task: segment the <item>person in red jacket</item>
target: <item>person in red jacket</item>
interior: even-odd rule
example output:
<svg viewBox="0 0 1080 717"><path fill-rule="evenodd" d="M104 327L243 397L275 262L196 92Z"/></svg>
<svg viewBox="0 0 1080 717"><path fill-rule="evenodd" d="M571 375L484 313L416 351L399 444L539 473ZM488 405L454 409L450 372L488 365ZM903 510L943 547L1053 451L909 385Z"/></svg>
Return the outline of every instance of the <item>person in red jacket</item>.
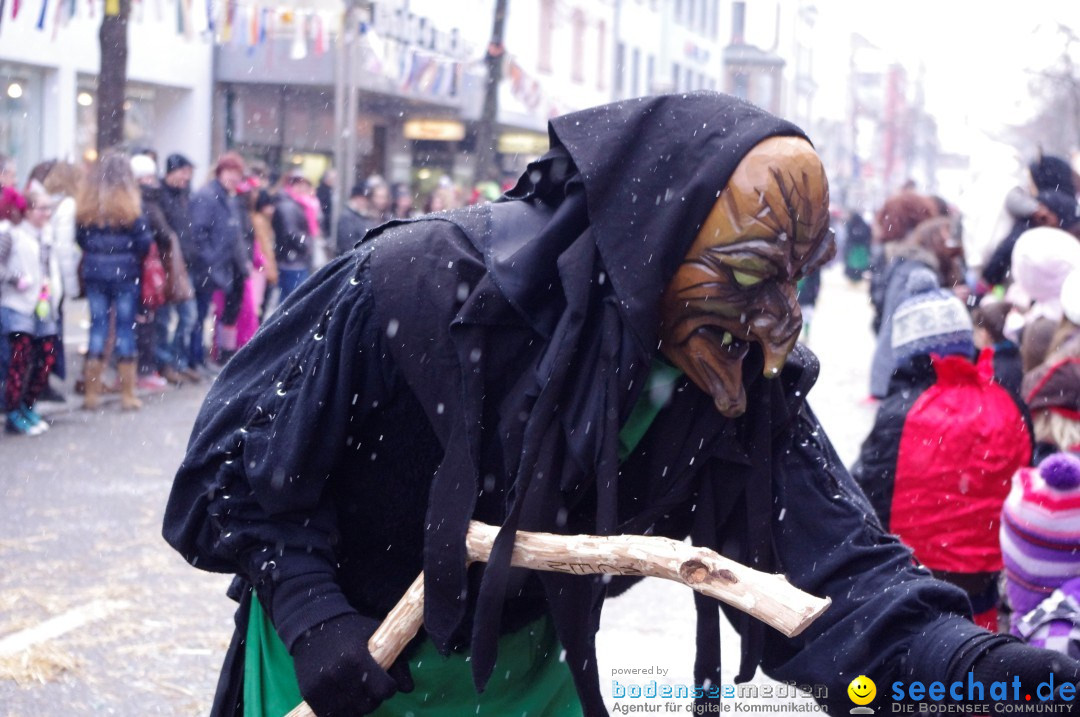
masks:
<svg viewBox="0 0 1080 717"><path fill-rule="evenodd" d="M931 285L916 287L894 315L892 342L897 364L893 380L852 473L866 493L884 526L914 550L914 557L937 576L967 591L977 624L993 631L997 626L997 576L1003 565L997 537L1001 508L1016 470L1030 463L1033 442L1025 410L1009 392L993 381L993 351L984 349L975 363L972 322L963 304L948 292Z"/></svg>

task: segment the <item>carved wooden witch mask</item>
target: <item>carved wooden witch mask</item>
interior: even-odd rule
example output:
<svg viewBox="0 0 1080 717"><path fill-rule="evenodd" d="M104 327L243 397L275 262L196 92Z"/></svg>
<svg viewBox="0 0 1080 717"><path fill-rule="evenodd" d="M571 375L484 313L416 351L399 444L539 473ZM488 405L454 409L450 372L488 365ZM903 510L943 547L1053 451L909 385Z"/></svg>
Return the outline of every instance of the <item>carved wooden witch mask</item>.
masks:
<svg viewBox="0 0 1080 717"><path fill-rule="evenodd" d="M829 223L828 184L822 163L811 145L804 138L772 137L762 141L743 157L701 228L682 263L661 298L661 350L668 359L684 371L696 385L711 395L718 411L729 418L741 415L747 406L741 364L754 343L763 352L765 377L776 376L799 337L803 321L797 300L796 281L823 265L836 251Z"/></svg>

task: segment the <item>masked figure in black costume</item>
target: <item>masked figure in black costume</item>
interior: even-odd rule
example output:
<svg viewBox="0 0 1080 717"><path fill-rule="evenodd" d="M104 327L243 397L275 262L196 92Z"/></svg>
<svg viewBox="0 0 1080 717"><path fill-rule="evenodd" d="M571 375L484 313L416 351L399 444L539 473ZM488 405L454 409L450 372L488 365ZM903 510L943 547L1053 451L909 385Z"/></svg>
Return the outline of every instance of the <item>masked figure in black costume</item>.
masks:
<svg viewBox="0 0 1080 717"><path fill-rule="evenodd" d="M909 550L883 531L804 401L817 375L816 358L796 343L801 325L795 283L831 257L827 181L817 156L800 129L730 96L698 93L629 101L564 116L550 123L551 151L530 167L504 202L389 225L303 285L224 370L207 399L168 504L164 535L193 565L237 575L238 627L219 684L214 715L270 714L274 702L306 699L318 715L468 714L603 715L593 641L603 600L628 585L592 577L509 569L513 531L691 536L693 540L833 601L832 607L803 634L790 640L739 613L730 616L743 638L739 678L749 678L758 666L778 680L826 685L829 711L848 710L847 683L862 673L884 686L898 680L1010 679L1076 681L1076 663L986 632L971 624L965 594L914 565ZM388 673L376 666L365 648L368 636L421 569L425 572L425 632ZM719 604L697 595L696 683L720 682ZM466 568L464 535L472 518L502 526L489 563Z"/></svg>

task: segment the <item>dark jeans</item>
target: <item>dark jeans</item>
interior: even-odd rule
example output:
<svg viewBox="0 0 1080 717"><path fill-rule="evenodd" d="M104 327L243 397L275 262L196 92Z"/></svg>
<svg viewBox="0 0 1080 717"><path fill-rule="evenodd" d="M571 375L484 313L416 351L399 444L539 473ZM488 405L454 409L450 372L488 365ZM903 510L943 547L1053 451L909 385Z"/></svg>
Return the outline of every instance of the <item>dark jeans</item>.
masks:
<svg viewBox="0 0 1080 717"><path fill-rule="evenodd" d="M90 310L90 324L88 355L93 358L103 357L109 331L109 314L111 307L116 310L116 340L114 354L118 360L128 360L136 358L135 325L135 317L139 299L139 286L134 283L110 283L91 283L86 286L86 294Z"/></svg>
<svg viewBox="0 0 1080 717"><path fill-rule="evenodd" d="M195 325L197 310L196 302L194 298L185 301L164 306L155 312L155 328L157 339L155 356L159 368L171 367L180 370L189 368L191 334ZM178 317L175 329L171 328L173 313Z"/></svg>
<svg viewBox="0 0 1080 717"><path fill-rule="evenodd" d="M310 271L306 269L279 269L279 304L283 303L290 294L310 275Z"/></svg>
<svg viewBox="0 0 1080 717"><path fill-rule="evenodd" d="M195 322L191 329L189 352L189 366L194 367L205 365L206 351L204 343L204 325L210 309L212 296L214 291L214 287L200 287L196 292L195 300L196 306Z"/></svg>

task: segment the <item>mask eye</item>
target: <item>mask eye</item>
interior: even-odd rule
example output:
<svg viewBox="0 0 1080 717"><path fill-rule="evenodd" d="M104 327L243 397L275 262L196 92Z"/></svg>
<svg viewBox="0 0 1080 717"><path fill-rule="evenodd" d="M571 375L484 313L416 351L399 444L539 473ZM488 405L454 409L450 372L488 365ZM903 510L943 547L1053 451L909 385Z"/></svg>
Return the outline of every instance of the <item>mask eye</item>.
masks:
<svg viewBox="0 0 1080 717"><path fill-rule="evenodd" d="M732 270L733 279L741 286L747 287L755 285L763 281L763 277L757 276L736 270Z"/></svg>

